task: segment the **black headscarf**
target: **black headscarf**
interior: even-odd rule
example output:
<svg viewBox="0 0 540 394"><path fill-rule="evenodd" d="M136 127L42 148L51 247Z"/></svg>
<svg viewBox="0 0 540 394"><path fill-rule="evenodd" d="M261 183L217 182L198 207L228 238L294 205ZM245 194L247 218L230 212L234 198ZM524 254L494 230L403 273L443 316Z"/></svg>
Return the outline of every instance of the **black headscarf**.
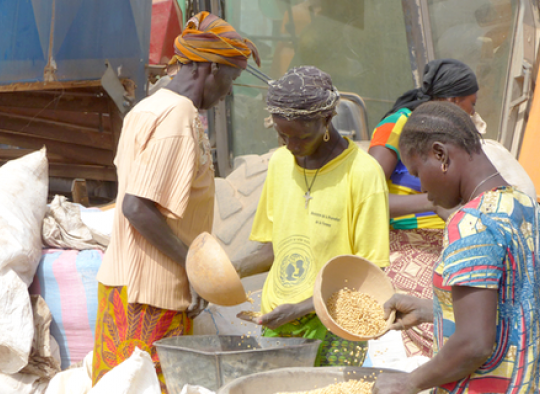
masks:
<svg viewBox="0 0 540 394"><path fill-rule="evenodd" d="M476 93L479 89L476 77L472 69L465 64L455 59L438 59L427 63L424 70L421 88L413 89L406 92L396 100L391 110L384 115L383 119L401 108L407 108L412 111L421 104L435 98L463 97Z"/></svg>

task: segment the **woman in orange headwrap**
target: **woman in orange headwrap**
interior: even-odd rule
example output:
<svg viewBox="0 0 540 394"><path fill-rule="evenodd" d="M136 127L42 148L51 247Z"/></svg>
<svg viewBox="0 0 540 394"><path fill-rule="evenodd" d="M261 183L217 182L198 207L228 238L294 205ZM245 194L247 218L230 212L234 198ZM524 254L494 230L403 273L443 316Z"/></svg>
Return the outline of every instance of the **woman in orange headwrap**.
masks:
<svg viewBox="0 0 540 394"><path fill-rule="evenodd" d="M168 393L154 342L167 337L190 334L192 329L192 319L204 309L206 302L197 295L190 286L185 270L185 259L189 244L200 232L212 232L214 197L214 174L209 141L201 126L197 110L211 108L231 90L233 82L247 66L247 60L251 55L259 63L256 47L248 40L244 39L225 21L204 11L188 21L186 29L175 41L176 59L182 65L173 80L166 86L137 104L125 118L115 161L118 174L118 195L111 241L97 276L99 305L96 323L96 337L93 356L93 385L100 384L100 379L112 369L131 356L136 347L149 353L155 365L162 393Z"/></svg>
<svg viewBox="0 0 540 394"><path fill-rule="evenodd" d="M259 67L260 61L257 49L251 41L240 36L231 25L220 18L205 11L204 11L189 20L183 33L177 37L174 43L175 55L171 61L172 64L178 62L182 64L205 62L223 64L237 68L246 69L248 60L251 54Z"/></svg>

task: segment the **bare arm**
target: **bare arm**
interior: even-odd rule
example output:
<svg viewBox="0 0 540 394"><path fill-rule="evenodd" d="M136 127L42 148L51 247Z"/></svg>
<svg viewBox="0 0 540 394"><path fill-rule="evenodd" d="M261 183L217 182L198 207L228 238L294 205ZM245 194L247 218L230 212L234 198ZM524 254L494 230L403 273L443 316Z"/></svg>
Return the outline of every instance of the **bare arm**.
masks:
<svg viewBox="0 0 540 394"><path fill-rule="evenodd" d="M411 373L411 380L415 386L421 389L425 389L456 381L469 375L478 369L492 354L496 336L497 300L497 290L454 286L452 292L454 306L455 326L455 332L444 345L436 356L428 363Z"/></svg>
<svg viewBox="0 0 540 394"><path fill-rule="evenodd" d="M489 357L492 353L496 335L497 297L497 290L454 286L452 290L455 321L455 332L442 347L438 354L430 361L409 374L384 374L379 377L373 391L378 394L417 393L422 390L457 381L466 377L478 369Z"/></svg>
<svg viewBox="0 0 540 394"><path fill-rule="evenodd" d="M422 194L408 195L403 195L389 194L389 198L390 218L400 217L401 216L432 211L434 211L435 207L427 198L427 193L420 193Z"/></svg>
<svg viewBox="0 0 540 394"><path fill-rule="evenodd" d="M161 213L153 201L133 195L126 194L123 201L122 208L123 214L139 233L155 247L174 261L185 267L185 259L187 255L188 248L173 232L167 223L165 218Z"/></svg>
<svg viewBox="0 0 540 394"><path fill-rule="evenodd" d="M311 297L297 304L284 304L280 305L270 312L258 318L257 323L265 326L271 329L275 329L281 326L306 315L314 311L314 307L313 298Z"/></svg>
<svg viewBox="0 0 540 394"><path fill-rule="evenodd" d="M274 258L273 249L273 244L271 243L260 243L256 251L242 258L232 262L237 272L241 278L250 276L269 271L273 263ZM252 240L247 242L253 242Z"/></svg>
<svg viewBox="0 0 540 394"><path fill-rule="evenodd" d="M369 148L368 153L379 162L385 174L385 177L388 182L392 174L395 169L398 162L398 158L396 153L390 149L383 146L374 146Z"/></svg>
<svg viewBox="0 0 540 394"><path fill-rule="evenodd" d="M434 210L434 206L427 198L427 194L423 193L415 195L401 195L389 194L389 200L390 218L400 217L406 215L427 212ZM383 169L387 181L389 180L398 163L398 159L396 153L390 149L382 146L374 146L369 149L368 153L374 157L379 163Z"/></svg>
<svg viewBox="0 0 540 394"><path fill-rule="evenodd" d="M133 195L125 194L122 207L123 214L139 233L151 244L174 261L185 268L185 261L187 254L188 248L173 232L167 223L165 218L161 213L153 201ZM198 295L190 284L191 302L186 312L188 317L193 319L204 310L208 302Z"/></svg>

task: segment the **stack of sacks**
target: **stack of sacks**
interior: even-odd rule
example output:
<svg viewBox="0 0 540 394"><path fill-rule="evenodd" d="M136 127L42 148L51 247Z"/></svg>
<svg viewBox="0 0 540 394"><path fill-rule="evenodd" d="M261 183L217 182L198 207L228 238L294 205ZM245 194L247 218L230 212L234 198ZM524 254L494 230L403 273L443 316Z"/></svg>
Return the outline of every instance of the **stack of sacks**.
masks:
<svg viewBox="0 0 540 394"><path fill-rule="evenodd" d="M82 212L87 211L96 212L95 217L97 222L101 211L97 208L89 209L67 201L66 197L57 194L49 205L43 223L42 239L48 249L44 250L32 285L29 290L31 294L41 295L51 310L53 321L50 332L59 344L61 357L61 368L65 369L75 363L81 362L87 353L93 349L97 308L97 284L96 276L102 261L103 254L110 237L92 229L82 221Z"/></svg>
<svg viewBox="0 0 540 394"><path fill-rule="evenodd" d="M59 369L59 360L55 361L54 340L51 345L48 330L50 319L46 306L37 297L32 304L28 291L28 287L32 281L41 255L41 228L47 205L48 183L48 165L45 148L19 159L10 161L0 168L0 239L0 385L3 394L18 393L38 393L43 391L45 384ZM33 362L28 366L30 357L47 358L42 367ZM42 332L34 332L34 309L37 314L36 319Z"/></svg>
<svg viewBox="0 0 540 394"><path fill-rule="evenodd" d="M90 250L97 249L105 252L111 237L94 230L83 222L81 212L81 205L69 202L65 196L56 195L50 204L45 216L43 223L42 238L45 245L54 248L84 250Z"/></svg>
<svg viewBox="0 0 540 394"><path fill-rule="evenodd" d="M89 353L84 359L82 367L76 368L71 368L56 375L51 381L45 394L156 394L160 394L161 390L155 368L150 355L145 351L135 348L133 354L126 360L111 370L92 388L91 374L92 352Z"/></svg>
<svg viewBox="0 0 540 394"><path fill-rule="evenodd" d="M63 370L83 360L86 354L93 349L98 302L97 290L98 286L96 278L103 256L103 252L99 250L77 250L47 249L43 251L33 284L29 290L31 294L40 294L50 308L53 319L50 330L52 335L58 343L60 350L62 371Z"/></svg>

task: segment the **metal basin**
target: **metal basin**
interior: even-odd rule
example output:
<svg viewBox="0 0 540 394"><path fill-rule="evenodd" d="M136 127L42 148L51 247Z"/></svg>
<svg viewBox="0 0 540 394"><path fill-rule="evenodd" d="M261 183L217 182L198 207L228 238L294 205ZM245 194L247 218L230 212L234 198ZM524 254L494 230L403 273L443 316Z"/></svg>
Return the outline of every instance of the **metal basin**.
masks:
<svg viewBox="0 0 540 394"><path fill-rule="evenodd" d="M154 342L160 359L169 394L180 394L182 387L186 384L199 385L214 391L237 378L247 375L279 368L292 367L313 367L321 341L299 338L263 338L236 336L215 336L184 336L168 338Z"/></svg>
<svg viewBox="0 0 540 394"><path fill-rule="evenodd" d="M355 367L309 367L307 368L290 368L278 369L266 372L258 373L239 378L221 388L217 394L273 394L281 392L297 392L311 390L324 387L332 384L347 381L353 379L364 379L364 381L374 381L381 372L398 372L390 369Z"/></svg>

